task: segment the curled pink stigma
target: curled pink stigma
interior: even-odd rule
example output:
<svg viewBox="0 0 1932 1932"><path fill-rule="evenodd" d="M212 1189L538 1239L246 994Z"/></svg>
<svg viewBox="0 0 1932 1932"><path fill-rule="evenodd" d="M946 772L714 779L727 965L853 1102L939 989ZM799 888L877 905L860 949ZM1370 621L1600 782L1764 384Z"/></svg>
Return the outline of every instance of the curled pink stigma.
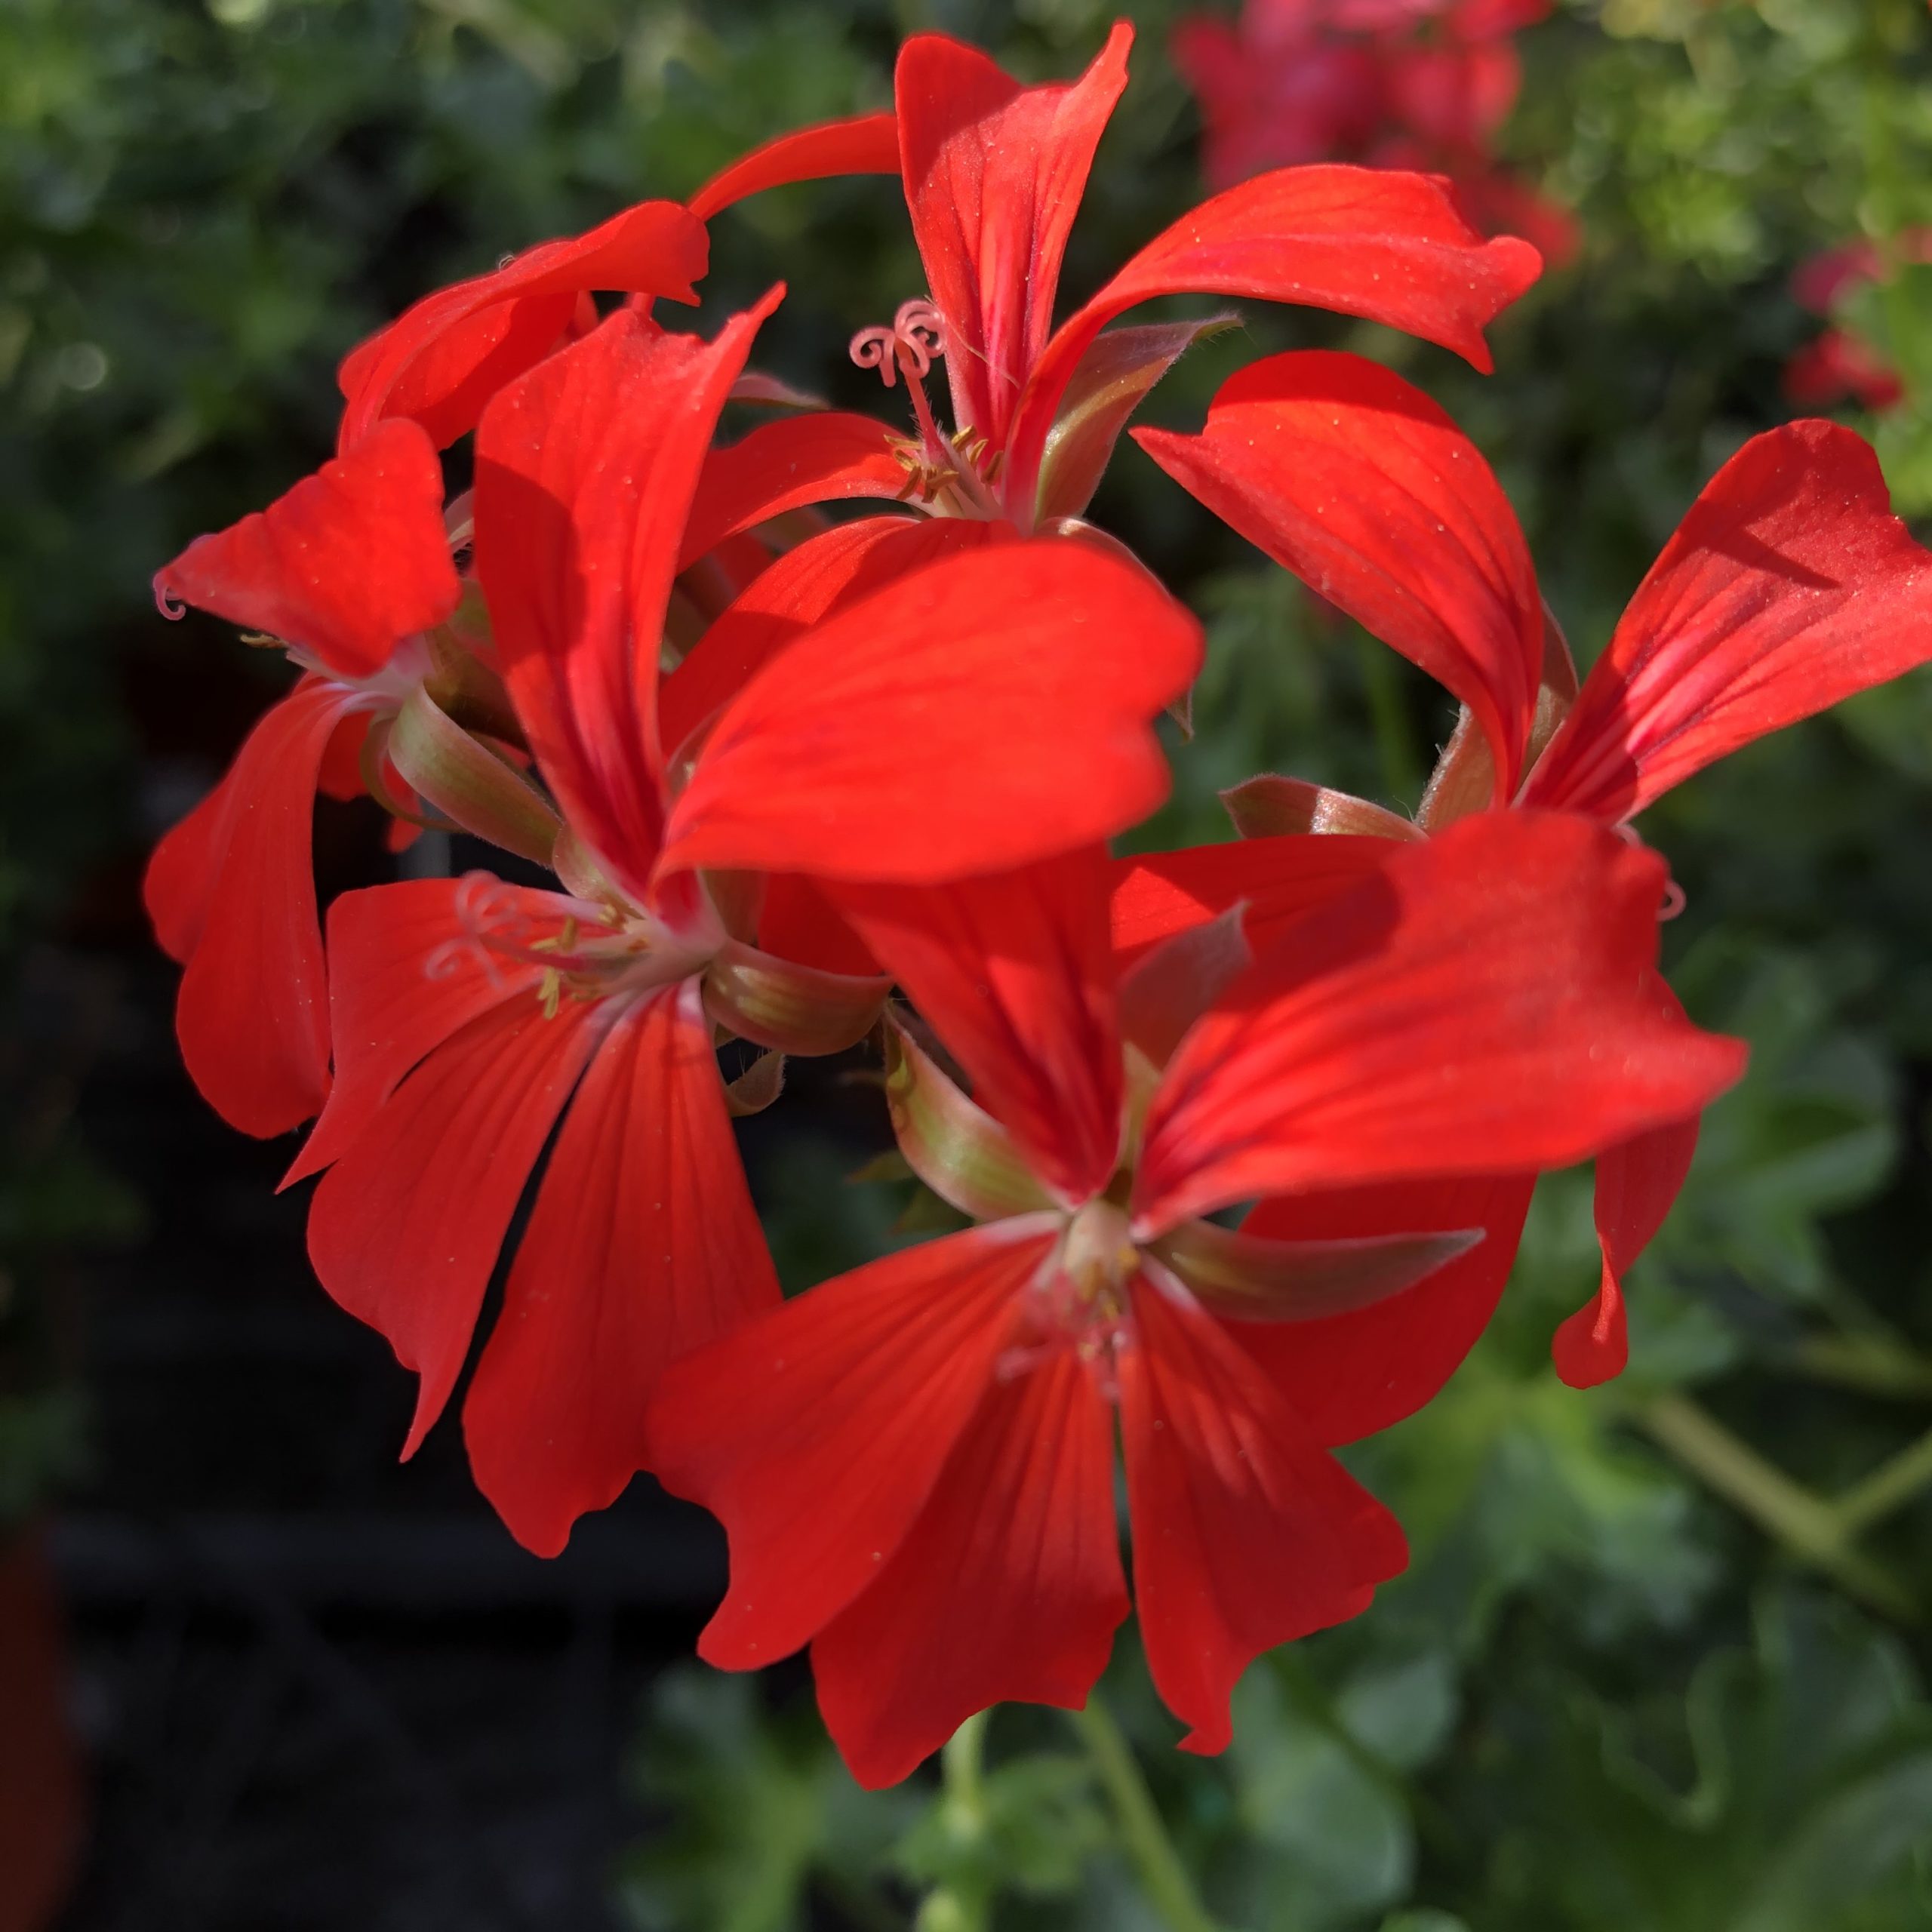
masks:
<svg viewBox="0 0 1932 1932"><path fill-rule="evenodd" d="M909 382L927 377L934 361L944 355L943 318L931 303L915 298L901 304L891 326L875 325L857 332L849 345L851 359L861 368L878 368L884 386L892 388L903 368Z"/></svg>

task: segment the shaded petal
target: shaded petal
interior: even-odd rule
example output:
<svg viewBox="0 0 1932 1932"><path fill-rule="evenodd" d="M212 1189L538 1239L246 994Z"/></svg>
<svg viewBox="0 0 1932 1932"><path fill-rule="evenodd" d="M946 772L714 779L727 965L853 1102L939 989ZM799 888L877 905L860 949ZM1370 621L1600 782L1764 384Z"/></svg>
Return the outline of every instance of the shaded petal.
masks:
<svg viewBox="0 0 1932 1932"><path fill-rule="evenodd" d="M1359 885L1381 868L1396 848L1380 837L1295 835L1234 841L1115 861L1111 912L1113 943L1124 964L1135 960L1152 944L1216 918L1238 903L1245 907L1243 929L1257 955L1269 948L1278 933L1314 909Z"/></svg>
<svg viewBox="0 0 1932 1932"><path fill-rule="evenodd" d="M1552 1357L1560 1379L1575 1389L1595 1386L1621 1373L1628 1360L1627 1324L1621 1280L1665 1221L1687 1177L1697 1144L1701 1116L1694 1114L1604 1150L1595 1161L1595 1218L1603 1253L1599 1291L1592 1302L1562 1322L1552 1340Z"/></svg>
<svg viewBox="0 0 1932 1932"><path fill-rule="evenodd" d="M1312 1438L1329 1446L1355 1441L1415 1413L1438 1392L1486 1327L1512 1270L1534 1185L1534 1175L1403 1182L1279 1197L1262 1201L1243 1223L1243 1231L1276 1239L1319 1240L1481 1228L1483 1241L1399 1295L1371 1306L1291 1326L1231 1321L1228 1331L1263 1367Z"/></svg>
<svg viewBox="0 0 1932 1932"><path fill-rule="evenodd" d="M967 1718L998 1702L1027 1702L1078 1709L1106 1664L1114 1633L1129 1610L1114 1510L1112 1416L1085 1367L1065 1350L1030 1374L994 1383L955 1447L926 1506L876 1580L814 1639L811 1656L821 1713L847 1764L862 1786L875 1790L899 1782L940 1746Z"/></svg>
<svg viewBox="0 0 1932 1932"><path fill-rule="evenodd" d="M338 374L346 405L337 447L348 451L386 416L404 415L419 420L439 448L475 426L491 396L556 346L570 330L581 296L592 291L617 291L694 303L694 284L708 266L708 238L701 221L675 202L653 202L636 205L583 235L538 244L492 272L433 292L349 353Z"/></svg>
<svg viewBox="0 0 1932 1932"><path fill-rule="evenodd" d="M916 35L900 50L894 85L905 192L932 300L946 321L946 364L958 428L977 431L1000 448L1016 403L1048 337L1062 258L1100 137L1125 85L1132 27L1121 21L1081 80L1025 88L978 51L936 34Z"/></svg>
<svg viewBox="0 0 1932 1932"><path fill-rule="evenodd" d="M493 400L478 433L475 505L477 558L507 686L533 752L571 824L639 903L644 902L663 822L663 778L655 715L660 641L685 516L722 405L774 297L727 325L715 343L659 331L633 310L616 313L590 336L543 363Z"/></svg>
<svg viewBox="0 0 1932 1932"><path fill-rule="evenodd" d="M881 970L861 940L817 887L801 875L768 874L759 912L757 940L761 950L822 971L855 977L875 975Z"/></svg>
<svg viewBox="0 0 1932 1932"><path fill-rule="evenodd" d="M687 205L693 214L706 221L731 205L770 188L834 177L856 174L897 174L900 169L897 118L891 112L879 112L813 125L780 136L745 155L712 178L691 195Z"/></svg>
<svg viewBox="0 0 1932 1932"><path fill-rule="evenodd" d="M1394 1518L1315 1444L1254 1364L1177 1287L1171 1295L1143 1278L1134 1286L1134 1339L1118 1360L1121 1419L1134 1548L1134 1589L1149 1671L1161 1698L1191 1729L1181 1748L1206 1754L1223 1750L1231 1739L1229 1696L1245 1666L1260 1653L1358 1614L1367 1606L1375 1587L1406 1565L1407 1545Z"/></svg>
<svg viewBox="0 0 1932 1932"><path fill-rule="evenodd" d="M347 1152L411 1070L453 1034L518 993L534 994L542 976L540 968L491 951L485 937L513 938L523 946L558 934L577 905L561 895L515 886L477 872L464 878L407 881L346 893L331 903L328 921L331 1031L336 1073L327 1103L282 1186L318 1172Z"/></svg>
<svg viewBox="0 0 1932 1932"><path fill-rule="evenodd" d="M1621 821L1703 766L1746 743L1932 659L1932 558L1894 515L1875 455L1861 438L1833 423L1805 420L1756 436L1707 485L1648 574L1524 790L1524 801Z"/></svg>
<svg viewBox="0 0 1932 1932"><path fill-rule="evenodd" d="M309 1257L324 1287L342 1307L386 1337L401 1364L421 1377L417 1408L403 1454L413 1454L446 1403L467 1352L486 1285L522 1189L555 1122L611 1017L601 1003L566 1001L550 1019L528 990L515 992L454 1033L421 1062L321 1179L312 1200L308 1230Z"/></svg>
<svg viewBox="0 0 1932 1932"><path fill-rule="evenodd" d="M952 557L899 580L797 639L764 666L721 716L675 807L666 838L663 865L804 871L820 877L922 883L1009 867L1110 835L1150 812L1167 795L1169 775L1152 723L1190 684L1201 661L1200 625L1143 571L1081 545L1043 540Z"/></svg>
<svg viewBox="0 0 1932 1932"><path fill-rule="evenodd" d="M387 423L346 455L329 461L266 508L220 531L200 537L153 578L155 592L165 611L171 599L186 603L294 645L346 677L365 677L383 668L400 641L443 621L455 608L461 591L445 528L441 466L429 439L412 423Z"/></svg>
<svg viewBox="0 0 1932 1932"><path fill-rule="evenodd" d="M648 1434L651 1466L669 1491L702 1503L723 1522L731 1544L731 1581L725 1599L699 1640L700 1655L722 1669L757 1668L798 1650L876 1579L922 1510L946 1460L986 1395L1020 1296L1054 1244L1058 1217L1030 1217L979 1228L883 1258L791 1301L667 1370L651 1410Z"/></svg>
<svg viewBox="0 0 1932 1932"><path fill-rule="evenodd" d="M1395 1179L1542 1171L1567 1164L1703 1106L1742 1074L1745 1048L1663 1014L1652 994L1664 869L1657 857L1570 814L1480 814L1420 845L1393 845L1378 876L1292 928L1180 1044L1150 1106L1134 1201L1139 1225L1152 1231L1243 1198Z"/></svg>
<svg viewBox="0 0 1932 1932"><path fill-rule="evenodd" d="M904 435L867 416L844 412L826 411L783 418L754 429L736 443L712 450L706 458L685 533L678 567L682 569L728 537L784 512L813 504L857 497L900 498L907 493L909 472L894 453L906 445Z"/></svg>
<svg viewBox="0 0 1932 1932"><path fill-rule="evenodd" d="M312 861L313 808L319 773L331 740L361 701L341 685L306 679L258 721L217 791L161 841L149 865L144 896L164 947L186 964L177 1003L177 1030L184 1063L197 1088L229 1125L261 1138L284 1133L318 1112L328 1092L329 1041L326 975Z"/></svg>
<svg viewBox="0 0 1932 1932"><path fill-rule="evenodd" d="M1395 373L1352 354L1306 351L1267 358L1241 371L1219 390L1199 435L1138 429L1134 438L1168 474L1237 531L1472 707L1491 747L1497 769L1493 803L1506 803L1515 790L1532 722L1544 651L1541 596L1525 540L1506 497L1479 451L1441 408Z"/></svg>
<svg viewBox="0 0 1932 1932"><path fill-rule="evenodd" d="M1011 526L969 520L888 515L869 518L817 534L773 561L721 614L663 685L660 699L661 738L667 754L675 755L691 733L721 708L777 652L824 618L923 565L958 552L1017 538Z"/></svg>
<svg viewBox="0 0 1932 1932"><path fill-rule="evenodd" d="M1032 502L1044 443L1072 376L1100 329L1129 308L1158 296L1196 292L1297 303L1377 321L1451 348L1484 371L1491 365L1481 329L1535 280L1541 260L1528 244L1507 237L1485 241L1463 219L1446 183L1435 176L1333 165L1278 169L1223 191L1182 218L1140 253L1055 333L1035 366L1009 435L1004 488L1008 502Z"/></svg>
<svg viewBox="0 0 1932 1932"><path fill-rule="evenodd" d="M463 1405L463 1429L476 1481L519 1541L541 1556L560 1553L579 1515L608 1506L645 1463L645 1409L664 1366L780 1303L779 1287L746 1183L698 985L691 980L640 998L604 1039L573 1100L508 1278L503 1308Z"/></svg>
<svg viewBox="0 0 1932 1932"><path fill-rule="evenodd" d="M967 879L942 888L838 887L833 897L884 970L895 978L971 1080L976 1101L1017 1140L1039 1177L1072 1205L1104 1188L1118 1159L1121 1135L1122 1057L1106 912L1105 859L1091 849L1008 872Z"/></svg>

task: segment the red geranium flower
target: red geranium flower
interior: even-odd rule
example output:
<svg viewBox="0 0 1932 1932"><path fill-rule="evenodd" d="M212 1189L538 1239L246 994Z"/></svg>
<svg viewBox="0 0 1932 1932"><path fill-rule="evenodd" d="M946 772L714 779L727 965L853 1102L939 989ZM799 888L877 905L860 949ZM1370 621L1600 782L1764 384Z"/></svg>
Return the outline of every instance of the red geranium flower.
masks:
<svg viewBox="0 0 1932 1932"><path fill-rule="evenodd" d="M835 531L771 567L712 628L659 692L660 638L687 508L720 410L744 364L762 309L705 344L623 310L497 394L478 429L475 550L506 688L565 829L554 841L561 893L509 887L481 875L347 894L329 918L336 1086L294 1174L327 1168L311 1209L310 1255L324 1285L421 1375L412 1451L454 1388L512 1212L547 1139L563 1121L463 1412L475 1476L520 1540L554 1554L580 1512L608 1503L640 1465L642 1403L664 1362L777 1297L731 1139L712 1028L779 1050L834 1051L874 1023L886 983L790 956L826 932L804 878L919 883L1028 861L1113 832L1153 808L1168 781L1151 723L1198 667L1199 626L1140 570L1080 547L1008 542L977 526L931 567L867 574L878 538ZM488 753L453 746L452 794L488 780Z"/></svg>
<svg viewBox="0 0 1932 1932"><path fill-rule="evenodd" d="M1480 454L1438 407L1392 372L1354 356L1312 352L1268 358L1224 385L1199 435L1137 432L1154 460L1229 524L1454 692L1465 709L1414 824L1369 803L1288 780L1260 778L1229 795L1244 832L1331 831L1411 840L1472 811L1516 805L1574 812L1620 827L1666 790L1727 752L1932 659L1932 559L1894 515L1875 456L1856 434L1825 420L1801 421L1754 438L1707 485L1644 580L1580 692L1567 646L1543 605L1526 543L1506 499ZM1627 1350L1619 1278L1661 1223L1687 1171L1698 1127L1692 1117L1600 1161L1596 1212L1605 1260L1598 1299L1558 1334L1557 1362L1566 1379L1583 1385L1617 1373ZM1262 891L1268 854L1258 853L1235 878L1223 858L1217 890ZM1653 996L1675 1004L1660 979Z"/></svg>
<svg viewBox="0 0 1932 1932"><path fill-rule="evenodd" d="M445 521L441 471L431 442L415 423L396 420L229 530L199 538L154 579L157 600L171 616L189 603L269 635L304 669L303 678L257 723L220 786L160 841L146 874L145 900L162 946L186 968L177 1003L177 1034L190 1077L227 1121L264 1137L286 1131L317 1112L328 1091L329 1060L323 955L310 857L312 802L318 788L347 796L362 789L355 760L371 721L393 716L433 666L427 635L453 614L461 591Z"/></svg>
<svg viewBox="0 0 1932 1932"><path fill-rule="evenodd" d="M1901 377L1865 339L1849 328L1834 326L1791 356L1784 371L1785 392L1792 401L1805 407L1827 407L1849 398L1875 414L1897 406L1906 393ZM1792 277L1791 293L1801 305L1821 315L1829 315L1847 293L1887 277L1887 252L1871 240L1861 240L1824 251L1804 263ZM1897 261L1922 263L1932 260L1932 228L1915 228L1905 231L1891 245L1891 254Z"/></svg>
<svg viewBox="0 0 1932 1932"><path fill-rule="evenodd" d="M767 426L715 459L688 534L694 550L790 506L844 496L909 497L940 515L1008 519L1023 532L1063 525L1085 509L1123 424L1152 386L1208 323L1103 331L1127 309L1158 296L1195 292L1297 302L1378 320L1447 346L1487 369L1482 328L1531 283L1540 266L1533 248L1506 238L1484 243L1466 223L1441 183L1423 176L1338 167L1281 170L1214 196L1145 248L1056 331L1051 319L1063 251L1098 141L1124 85L1131 27L1121 23L1088 72L1076 83L1023 88L980 52L937 35L914 37L900 51L895 83L901 174L931 300L906 303L892 326L861 331L853 353L892 387L903 377L915 420L912 434L848 413L801 417ZM954 428L943 429L928 404L922 380L943 354L952 393Z"/></svg>
<svg viewBox="0 0 1932 1932"><path fill-rule="evenodd" d="M902 1146L916 1170L984 1226L874 1263L787 1304L670 1371L653 1406L648 1437L660 1478L720 1515L731 1540L731 1591L699 1643L714 1664L750 1668L810 1644L823 1716L856 1777L873 1787L902 1778L970 1714L998 1700L1082 1703L1127 1609L1114 1522L1112 1408L1119 1410L1142 1632L1155 1684L1203 1752L1227 1743L1230 1688L1259 1651L1357 1613L1406 1558L1394 1520L1322 1451L1352 1431L1331 1401L1311 1428L1294 1343L1356 1303L1390 1293L1468 1245L1469 1234L1421 1237L1385 1222L1368 1242L1263 1241L1199 1218L1256 1195L1564 1163L1706 1100L1738 1075L1742 1050L1660 1011L1641 990L1655 958L1662 863L1576 818L1491 818L1398 854L1372 878L1290 927L1245 971L1237 928L1155 950L1117 983L1101 857L1095 852L934 892L841 890L840 903L973 1081L970 1100L910 1037L900 1039L889 1084Z"/></svg>

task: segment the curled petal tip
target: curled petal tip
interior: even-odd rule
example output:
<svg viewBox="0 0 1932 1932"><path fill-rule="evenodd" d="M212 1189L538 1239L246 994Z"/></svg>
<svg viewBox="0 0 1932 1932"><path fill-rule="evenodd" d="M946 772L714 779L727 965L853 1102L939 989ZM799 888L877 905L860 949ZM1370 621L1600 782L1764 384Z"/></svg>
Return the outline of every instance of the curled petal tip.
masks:
<svg viewBox="0 0 1932 1932"><path fill-rule="evenodd" d="M157 575L153 580L153 594L157 610L164 618L170 621L180 621L185 617L186 605L174 596L168 586L163 576Z"/></svg>

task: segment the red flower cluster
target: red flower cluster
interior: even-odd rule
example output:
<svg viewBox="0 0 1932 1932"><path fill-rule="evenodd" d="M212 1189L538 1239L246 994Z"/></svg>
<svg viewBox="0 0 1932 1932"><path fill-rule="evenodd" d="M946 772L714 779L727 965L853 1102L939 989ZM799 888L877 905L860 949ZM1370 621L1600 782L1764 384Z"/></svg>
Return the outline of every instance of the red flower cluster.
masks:
<svg viewBox="0 0 1932 1932"><path fill-rule="evenodd" d="M1555 266L1568 262L1578 247L1577 223L1567 210L1496 165L1496 137L1519 96L1522 70L1512 36L1548 17L1552 0L1245 0L1238 23L1207 14L1184 19L1171 37L1173 59L1197 96L1205 125L1204 170L1211 183L1227 185L1270 168L1338 158L1448 174L1472 219L1486 232L1524 235Z"/></svg>
<svg viewBox="0 0 1932 1932"><path fill-rule="evenodd" d="M1230 1687L1258 1651L1355 1614L1405 1560L1398 1527L1327 1454L1426 1402L1475 1341L1503 1287L1537 1173L1596 1156L1604 1294L1558 1338L1565 1374L1587 1381L1621 1358L1618 1279L1675 1195L1703 1106L1740 1075L1743 1049L1691 1026L1657 972L1666 870L1623 827L1658 792L1727 749L1932 654L1932 564L1890 516L1870 452L1846 431L1803 423L1751 445L1695 506L1581 690L1495 480L1447 417L1386 371L1343 355L1272 357L1233 379L1196 436L1136 432L1180 485L1447 685L1466 707L1418 823L1287 780L1257 780L1231 798L1242 841L1121 863L1104 846L1161 801L1168 774L1153 727L1199 668L1198 624L1084 509L1128 417L1204 324L1109 326L1144 299L1192 291L1309 303L1406 328L1488 366L1481 329L1537 273L1527 243L1481 239L1434 179L1332 165L1283 169L1223 192L1153 242L1056 328L1060 258L1127 55L1124 26L1078 82L1023 88L972 49L927 35L900 54L894 112L791 135L742 160L684 206L651 202L424 300L348 358L340 454L263 512L192 545L155 580L165 609L190 602L262 633L301 668L213 795L162 842L147 881L157 933L183 965L179 1034L193 1078L235 1126L269 1136L318 1116L289 1177L314 1176L309 1250L323 1284L421 1378L412 1450L456 1386L520 1201L531 1201L463 1408L475 1478L521 1541L545 1553L645 1469L725 1522L732 1584L701 1649L739 1667L811 1645L826 1721L863 1781L901 1777L969 1714L1000 1698L1081 1703L1127 1610L1112 1474L1118 1416L1136 1595L1154 1681L1202 1750L1226 1742ZM728 405L783 398L746 362L781 290L706 337L665 328L654 301L694 299L711 217L746 193L839 171L900 174L929 291L853 348L911 404L909 425L808 410L721 443ZM730 1122L779 1098L785 1055L836 1052L879 1041L891 1124L907 1162L975 1226L781 1301ZM319 927L308 842L318 789L491 841L523 867L351 892ZM474 488L446 503L438 448L469 435ZM865 496L894 500L851 521L787 513ZM953 425L942 427L924 384L944 359ZM715 1050L731 1040L762 1051L728 1081Z"/></svg>

